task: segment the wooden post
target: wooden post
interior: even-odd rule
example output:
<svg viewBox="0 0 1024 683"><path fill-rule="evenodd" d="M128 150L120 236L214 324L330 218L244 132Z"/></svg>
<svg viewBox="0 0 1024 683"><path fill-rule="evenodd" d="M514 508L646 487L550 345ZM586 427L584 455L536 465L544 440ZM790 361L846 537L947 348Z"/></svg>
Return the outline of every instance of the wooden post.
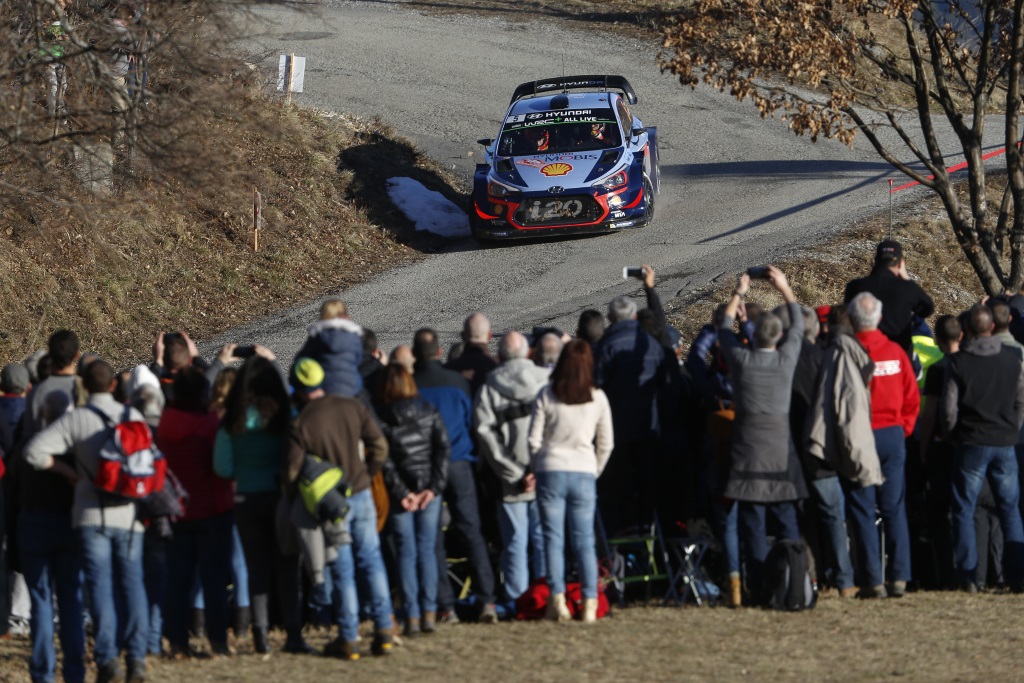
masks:
<svg viewBox="0 0 1024 683"><path fill-rule="evenodd" d="M290 53L286 60L286 80L285 84L286 96L286 103L291 103L291 95L293 87L294 63L294 53Z"/></svg>
<svg viewBox="0 0 1024 683"><path fill-rule="evenodd" d="M257 188L254 188L253 193L253 221L254 243L254 252L258 252L259 246L259 236L262 223L262 215L261 196Z"/></svg>

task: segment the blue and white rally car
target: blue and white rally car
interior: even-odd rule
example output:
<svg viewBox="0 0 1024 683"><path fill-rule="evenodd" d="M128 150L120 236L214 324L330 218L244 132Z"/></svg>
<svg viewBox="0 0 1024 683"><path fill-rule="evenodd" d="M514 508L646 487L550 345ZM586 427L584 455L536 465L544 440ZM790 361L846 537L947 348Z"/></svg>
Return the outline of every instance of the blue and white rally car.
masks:
<svg viewBox="0 0 1024 683"><path fill-rule="evenodd" d="M486 139L478 141L485 147L485 162L476 166L470 216L473 235L481 240L605 232L644 226L652 220L660 179L656 128L644 126L629 108L638 101L633 88L623 76L567 76L525 83L516 88L497 140Z"/></svg>

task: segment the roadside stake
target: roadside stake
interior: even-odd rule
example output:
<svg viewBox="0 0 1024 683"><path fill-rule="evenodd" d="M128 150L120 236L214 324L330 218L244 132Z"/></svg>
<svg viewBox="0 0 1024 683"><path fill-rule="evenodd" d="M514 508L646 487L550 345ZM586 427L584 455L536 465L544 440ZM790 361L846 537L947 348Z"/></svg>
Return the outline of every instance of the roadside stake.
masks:
<svg viewBox="0 0 1024 683"><path fill-rule="evenodd" d="M254 252L258 252L259 246L259 236L262 225L262 198L257 188L253 188L253 223L254 245Z"/></svg>

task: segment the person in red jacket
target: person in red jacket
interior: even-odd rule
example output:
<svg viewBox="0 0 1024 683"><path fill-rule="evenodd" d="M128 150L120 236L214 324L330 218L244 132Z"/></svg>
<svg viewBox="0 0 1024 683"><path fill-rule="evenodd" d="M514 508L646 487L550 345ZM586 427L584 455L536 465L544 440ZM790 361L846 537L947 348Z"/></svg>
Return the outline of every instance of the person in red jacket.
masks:
<svg viewBox="0 0 1024 683"><path fill-rule="evenodd" d="M173 535L168 550L169 576L165 615L165 634L168 638L172 656L190 656L188 636L189 615L192 603L190 592L198 570L205 604L205 626L214 654L231 655L227 640L228 614L228 586L230 582L234 493L232 482L216 475L213 466L213 449L221 418L206 406L207 383L203 371L191 366L181 370L173 378L173 400L162 415L156 434L157 445L164 454L169 468L176 476L189 496L184 515L173 523Z"/></svg>
<svg viewBox="0 0 1024 683"><path fill-rule="evenodd" d="M864 292L854 297L849 304L849 312L857 338L867 351L875 366L869 388L875 444L885 481L880 486L848 487L848 520L856 531L854 535L862 565L860 580L861 597L901 597L911 576L909 530L905 502L905 440L913 431L920 409L920 399L914 371L905 350L878 329L882 316L882 302L870 293ZM876 505L883 522L888 562L888 591L883 581L879 538L876 528Z"/></svg>

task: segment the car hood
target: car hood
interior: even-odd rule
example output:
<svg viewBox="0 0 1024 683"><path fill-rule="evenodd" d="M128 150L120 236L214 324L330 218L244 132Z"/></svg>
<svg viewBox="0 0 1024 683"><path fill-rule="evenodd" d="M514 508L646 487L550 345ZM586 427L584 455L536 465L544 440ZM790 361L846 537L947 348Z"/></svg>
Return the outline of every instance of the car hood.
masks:
<svg viewBox="0 0 1024 683"><path fill-rule="evenodd" d="M580 187L610 171L614 164L599 164L605 150L537 155L514 157L508 159L527 188L531 190L545 190L553 186L560 186L565 188Z"/></svg>

